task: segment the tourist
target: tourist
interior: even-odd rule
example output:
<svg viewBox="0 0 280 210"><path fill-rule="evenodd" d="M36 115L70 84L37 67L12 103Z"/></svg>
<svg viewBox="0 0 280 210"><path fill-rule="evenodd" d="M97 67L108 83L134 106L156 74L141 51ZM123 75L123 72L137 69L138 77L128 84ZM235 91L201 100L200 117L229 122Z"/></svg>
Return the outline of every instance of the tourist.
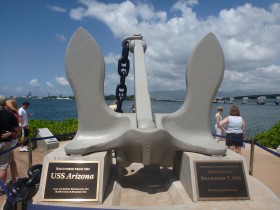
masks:
<svg viewBox="0 0 280 210"><path fill-rule="evenodd" d="M219 126L219 124L222 119L222 115L221 115L223 111L223 107L222 106L218 106L217 109L217 113L215 115L215 121L216 119L215 128L217 137L216 135L215 140L217 142L219 142L221 138L220 136L222 135L222 130L223 128Z"/></svg>
<svg viewBox="0 0 280 210"><path fill-rule="evenodd" d="M30 131L29 130L28 121L28 117L32 115L33 114L27 114L26 109L28 109L30 105L31 104L27 101L25 101L24 103L23 101L22 107L18 110L19 118L19 125L22 129L21 143L23 143L29 135ZM28 152L27 142L25 145L21 147L20 148L20 152Z"/></svg>
<svg viewBox="0 0 280 210"><path fill-rule="evenodd" d="M5 109L6 98L4 96L0 96L0 148L0 152L3 152L10 148L12 144L12 139L14 135L18 135L20 131L19 125L17 120L15 116L10 112ZM4 183L6 182L7 176L7 169L9 166L11 154L11 152L4 152L6 153L0 155L0 180ZM0 189L0 195L3 195L4 193L2 189Z"/></svg>
<svg viewBox="0 0 280 210"><path fill-rule="evenodd" d="M115 111L117 108L117 100L114 100L110 106L108 107L111 109Z"/></svg>
<svg viewBox="0 0 280 210"><path fill-rule="evenodd" d="M131 109L134 114L136 112L135 105L133 103Z"/></svg>
<svg viewBox="0 0 280 210"><path fill-rule="evenodd" d="M11 173L12 181L14 184L18 178L18 174L16 161L15 160L14 151L11 151L10 169ZM7 110L14 114L14 115L19 122L19 116L17 107L17 103L16 100L12 99L6 101L6 106ZM14 147L18 142L18 136L16 133L12 138L12 143L11 147Z"/></svg>
<svg viewBox="0 0 280 210"><path fill-rule="evenodd" d="M240 116L240 112L239 108L235 105L233 105L230 110L230 112L229 116L222 120L219 124L224 130L226 125L227 129L226 140L226 146L231 150L235 151L236 153L241 154L241 146L243 145L243 141L242 141L245 137L245 123L244 119Z"/></svg>

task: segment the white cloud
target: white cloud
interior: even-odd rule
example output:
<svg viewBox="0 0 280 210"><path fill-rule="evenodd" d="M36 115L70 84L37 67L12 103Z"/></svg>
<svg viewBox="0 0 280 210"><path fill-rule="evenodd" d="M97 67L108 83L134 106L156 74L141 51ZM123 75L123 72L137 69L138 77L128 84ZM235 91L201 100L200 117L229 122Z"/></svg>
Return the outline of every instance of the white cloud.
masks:
<svg viewBox="0 0 280 210"><path fill-rule="evenodd" d="M272 66L258 68L257 71L263 72L266 76L269 76L273 78L278 79L280 78L280 67L275 65L270 65Z"/></svg>
<svg viewBox="0 0 280 210"><path fill-rule="evenodd" d="M82 20L82 19L85 15L84 16L85 10L84 8L78 8L76 9L71 9L69 13L70 17L75 20Z"/></svg>
<svg viewBox="0 0 280 210"><path fill-rule="evenodd" d="M57 33L56 32L55 36L57 40L64 42L68 41L67 40L65 36L65 35Z"/></svg>
<svg viewBox="0 0 280 210"><path fill-rule="evenodd" d="M278 90L280 89L280 84L274 83L274 76L279 76L278 72L280 67L279 55L280 53L280 3L275 3L268 9L255 7L250 4L246 4L227 10L225 9L220 11L219 15L206 17L202 19L198 18L192 6L200 4L198 0L179 1L174 4L171 11L174 12L168 15L165 11L156 11L151 4L139 2L135 3L128 1L120 3L114 3L106 4L98 1L80 0L80 7L71 10L69 14L72 19L77 20L82 20L85 18L94 18L105 24L111 30L115 37L121 39L125 36L138 33L143 35L148 47L145 55L149 84L149 89L153 90L158 89L185 89L185 78L186 64L191 51L201 38L212 31L217 37L224 51L226 64L226 70L224 79L220 90L227 91L232 91L235 89L241 89L245 90L269 88L269 78L273 82L272 86ZM110 54L105 57L106 63L114 63L114 55ZM267 76L263 79L264 74L274 75L273 77Z"/></svg>
<svg viewBox="0 0 280 210"><path fill-rule="evenodd" d="M23 91L23 87L22 86L18 86L17 88L16 86L16 92L18 93L22 93Z"/></svg>
<svg viewBox="0 0 280 210"><path fill-rule="evenodd" d="M53 88L54 86L51 82L47 81L46 83L49 88Z"/></svg>
<svg viewBox="0 0 280 210"><path fill-rule="evenodd" d="M120 55L117 55L113 53L109 53L108 55L104 57L105 63L108 64L113 64L117 65L118 64L118 60L120 57Z"/></svg>
<svg viewBox="0 0 280 210"><path fill-rule="evenodd" d="M67 9L61 7L50 5L45 6L52 11L60 13L66 13L67 11Z"/></svg>
<svg viewBox="0 0 280 210"><path fill-rule="evenodd" d="M63 86L69 86L69 82L67 81L68 80L63 77L55 77L56 82L60 85Z"/></svg>
<svg viewBox="0 0 280 210"><path fill-rule="evenodd" d="M39 86L39 83L37 79L32 79L29 83L30 86L35 87Z"/></svg>

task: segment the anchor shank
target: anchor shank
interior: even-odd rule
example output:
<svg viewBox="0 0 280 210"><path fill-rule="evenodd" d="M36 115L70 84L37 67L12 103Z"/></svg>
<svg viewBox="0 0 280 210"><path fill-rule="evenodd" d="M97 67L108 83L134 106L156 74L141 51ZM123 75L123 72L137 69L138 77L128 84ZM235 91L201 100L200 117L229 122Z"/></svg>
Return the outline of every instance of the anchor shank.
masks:
<svg viewBox="0 0 280 210"><path fill-rule="evenodd" d="M134 66L135 94L136 112L136 116L138 127L138 128L142 129L149 128L155 128L155 124L153 120L151 104L150 98L148 90L147 78L145 62L143 44L143 40L136 40L138 39L134 40Z"/></svg>

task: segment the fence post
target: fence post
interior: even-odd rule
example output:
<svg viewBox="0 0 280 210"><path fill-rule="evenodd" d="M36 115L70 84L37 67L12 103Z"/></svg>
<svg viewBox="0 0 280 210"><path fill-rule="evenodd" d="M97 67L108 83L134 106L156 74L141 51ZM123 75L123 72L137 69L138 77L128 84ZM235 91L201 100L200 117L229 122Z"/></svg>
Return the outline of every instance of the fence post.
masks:
<svg viewBox="0 0 280 210"><path fill-rule="evenodd" d="M31 140L32 139L28 138L28 158L29 162L28 160L29 164L29 169L32 165L32 147Z"/></svg>
<svg viewBox="0 0 280 210"><path fill-rule="evenodd" d="M254 155L255 141L253 140L251 140L251 144L250 157L250 162L249 171L249 175L251 175L252 177L253 173L253 169L254 159Z"/></svg>

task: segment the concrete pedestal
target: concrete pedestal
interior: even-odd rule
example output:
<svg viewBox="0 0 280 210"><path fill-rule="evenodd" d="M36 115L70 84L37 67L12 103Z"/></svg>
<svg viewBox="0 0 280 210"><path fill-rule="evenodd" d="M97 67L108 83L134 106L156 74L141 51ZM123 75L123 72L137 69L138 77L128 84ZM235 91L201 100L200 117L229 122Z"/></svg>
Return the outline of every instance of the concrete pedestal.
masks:
<svg viewBox="0 0 280 210"><path fill-rule="evenodd" d="M54 149L59 147L59 143L57 139L55 138L48 138L50 139L46 139L37 141L37 147L41 149L45 149L49 150L50 149ZM36 138L40 138L54 136L50 131L48 128L39 128L38 130L37 128L37 133Z"/></svg>
<svg viewBox="0 0 280 210"><path fill-rule="evenodd" d="M112 159L111 152L100 152L91 154L84 156L67 156L64 151L64 146L62 146L57 149L45 157L44 160L43 168L41 178L39 190L37 194L36 199L34 199L34 203L40 204L64 206L64 205L68 207L71 202L65 201L43 201L44 199L44 192L45 186L44 186L47 175L47 169L49 162L58 161L56 162L62 161L60 162L69 161L78 161L76 162L83 161L99 161L100 163L99 183L97 183L99 189L98 192L97 199L98 201L93 203L96 204L102 204L105 198L105 193L107 186L110 174L110 170L112 166ZM67 182L67 180L60 180L63 182ZM70 186L66 186L70 188L72 187ZM87 203L88 202L83 202L83 203ZM90 202L87 204L90 205ZM77 203L77 201L73 202Z"/></svg>
<svg viewBox="0 0 280 210"><path fill-rule="evenodd" d="M276 152L280 154L280 146L278 146L276 150Z"/></svg>
<svg viewBox="0 0 280 210"><path fill-rule="evenodd" d="M171 210L190 210L211 209L209 210L223 209L230 210L235 209L254 210L263 209L278 210L280 205L280 200L273 192L260 182L248 174L245 166L245 172L250 195L250 200L231 200L209 201L197 201L196 187L194 170L193 161L198 160L202 160L206 161L213 160L231 161L236 160L243 160L243 157L231 151L227 151L227 155L223 157L212 157L194 153L183 152L181 163L176 172L171 168L164 168L153 166L144 167L143 164L135 163L126 168L119 168L114 164L114 160L110 155L111 153L102 152L78 157L66 156L64 152L64 146L46 156L45 161L54 160L100 160L104 163L101 164L100 183L101 189L99 193L100 202L79 202L75 201L63 202L46 202L42 201L42 192L45 175L43 172L40 184L40 190L33 199L33 205L54 206L63 206L75 210L69 207L85 208L114 209L124 209ZM113 159L113 164L111 165L111 159Z"/></svg>
<svg viewBox="0 0 280 210"><path fill-rule="evenodd" d="M198 179L202 179L198 176L195 170L195 162L206 163L224 163L228 166L224 166L218 165L216 168L215 165L209 165L207 171L211 174L206 174L202 178L205 180L199 180L201 182L212 182L216 183L218 190L231 190L229 189L222 189L221 185L224 179L227 182L232 182L231 187L236 189L234 185L235 183L233 178L238 178L242 179L242 183L244 184L243 189L247 190L248 197L244 200L250 200L250 188L248 182L248 176L249 176L247 171L244 157L235 153L229 149L226 156L207 156L200 154L187 152L183 153L182 158L181 168L179 177L182 184L186 190L193 201L197 203L199 196L198 189ZM238 177L232 172L230 163L240 163L241 169L243 172L244 177ZM209 198L209 200L230 200L226 196L227 193L223 192L224 196ZM235 200L240 200L240 198L229 198ZM205 179L215 179L217 180L208 181ZM229 180L226 180L228 176ZM208 194L214 194L214 192ZM236 182L241 182L240 180ZM212 190L211 188L207 190Z"/></svg>

